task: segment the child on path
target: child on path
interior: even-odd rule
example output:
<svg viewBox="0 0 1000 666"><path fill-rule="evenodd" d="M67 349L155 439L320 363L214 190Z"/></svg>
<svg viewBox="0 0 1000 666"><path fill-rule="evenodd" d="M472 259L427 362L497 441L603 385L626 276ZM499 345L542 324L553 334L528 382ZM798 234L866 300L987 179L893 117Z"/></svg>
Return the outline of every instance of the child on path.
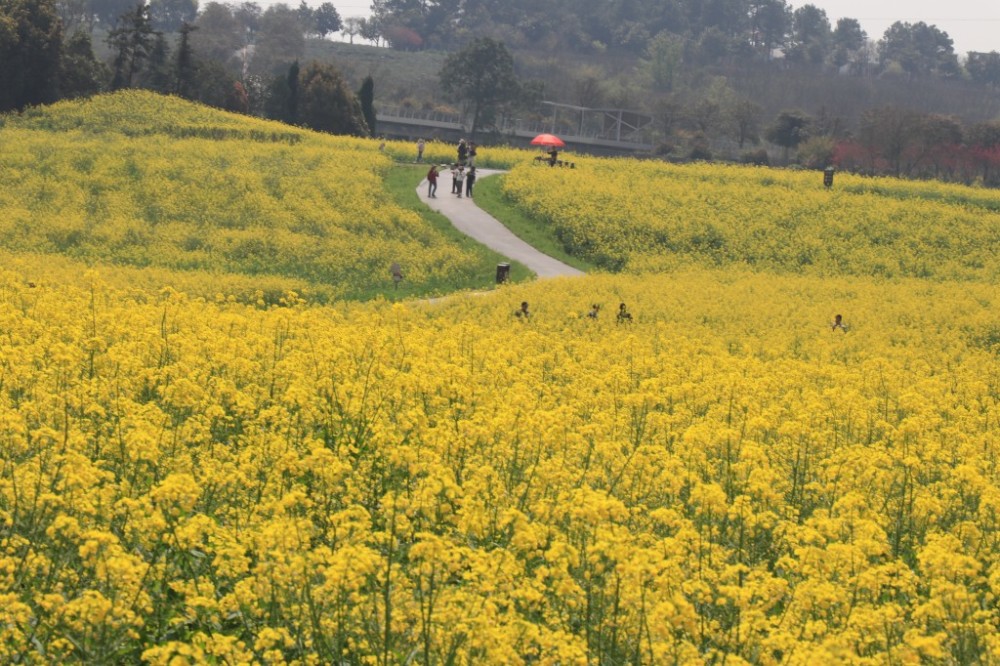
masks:
<svg viewBox="0 0 1000 666"><path fill-rule="evenodd" d="M476 167L470 167L466 176L466 196L471 199L473 195L473 189L476 179Z"/></svg>
<svg viewBox="0 0 1000 666"><path fill-rule="evenodd" d="M438 174L436 165L432 165L426 176L428 183L428 198L436 198L436 193Z"/></svg>

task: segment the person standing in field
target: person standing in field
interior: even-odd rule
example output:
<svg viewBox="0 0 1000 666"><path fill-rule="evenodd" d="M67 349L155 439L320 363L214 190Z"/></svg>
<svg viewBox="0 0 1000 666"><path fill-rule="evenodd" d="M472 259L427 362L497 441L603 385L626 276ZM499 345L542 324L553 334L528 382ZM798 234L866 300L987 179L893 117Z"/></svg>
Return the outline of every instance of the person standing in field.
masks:
<svg viewBox="0 0 1000 666"><path fill-rule="evenodd" d="M437 165L432 165L428 172L426 177L428 182L428 198L436 198L436 193L438 176Z"/></svg>
<svg viewBox="0 0 1000 666"><path fill-rule="evenodd" d="M458 165L464 165L468 156L468 145L463 137L459 142L457 149Z"/></svg>
<svg viewBox="0 0 1000 666"><path fill-rule="evenodd" d="M514 316L518 318L526 321L530 319L531 315L529 311L529 305L527 301L521 303L520 309L516 310Z"/></svg>
<svg viewBox="0 0 1000 666"><path fill-rule="evenodd" d="M842 314L836 314L834 320L831 325L832 331L836 332L838 329L846 334L848 327L843 321Z"/></svg>
<svg viewBox="0 0 1000 666"><path fill-rule="evenodd" d="M468 164L470 167L475 166L475 162L477 154L477 148L475 142L470 142L469 145L468 160Z"/></svg>
<svg viewBox="0 0 1000 666"><path fill-rule="evenodd" d="M417 142L416 146L417 148L417 157L416 162L419 163L423 162L423 155L425 148L425 143L423 138L420 138Z"/></svg>
<svg viewBox="0 0 1000 666"><path fill-rule="evenodd" d="M617 314L616 320L618 324L627 323L632 323L632 316L627 310L626 305L623 301L619 306L619 310Z"/></svg>
<svg viewBox="0 0 1000 666"><path fill-rule="evenodd" d="M466 176L466 196L471 199L473 195L473 189L476 179L476 169L473 165L472 167L470 167Z"/></svg>

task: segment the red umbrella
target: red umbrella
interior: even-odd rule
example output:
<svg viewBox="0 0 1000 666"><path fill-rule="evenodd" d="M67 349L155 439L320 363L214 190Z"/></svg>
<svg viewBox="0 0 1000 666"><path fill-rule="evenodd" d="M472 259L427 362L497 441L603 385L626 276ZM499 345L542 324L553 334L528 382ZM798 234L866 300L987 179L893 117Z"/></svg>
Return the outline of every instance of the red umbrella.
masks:
<svg viewBox="0 0 1000 666"><path fill-rule="evenodd" d="M545 146L564 147L565 143L555 135L549 134L541 134L532 139L531 145Z"/></svg>

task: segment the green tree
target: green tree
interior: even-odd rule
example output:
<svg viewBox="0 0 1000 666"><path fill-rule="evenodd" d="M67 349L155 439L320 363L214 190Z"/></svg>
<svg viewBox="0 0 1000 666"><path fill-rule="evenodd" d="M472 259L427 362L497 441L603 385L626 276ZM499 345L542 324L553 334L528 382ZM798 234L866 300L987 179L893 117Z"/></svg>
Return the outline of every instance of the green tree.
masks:
<svg viewBox="0 0 1000 666"><path fill-rule="evenodd" d="M295 10L299 20L299 23L303 32L308 33L312 33L315 28L315 11L307 4L306 0L300 0L300 4Z"/></svg>
<svg viewBox="0 0 1000 666"><path fill-rule="evenodd" d="M287 111L286 121L290 124L299 124L300 78L300 65L296 59L289 68L287 76L287 86L288 92L286 105Z"/></svg>
<svg viewBox="0 0 1000 666"><path fill-rule="evenodd" d="M174 92L181 97L191 99L196 90L198 64L191 45L191 34L196 31L197 27L185 21L181 24L175 64L174 87Z"/></svg>
<svg viewBox="0 0 1000 666"><path fill-rule="evenodd" d="M210 106L246 113L248 106L244 89L242 99L234 98L234 88L237 83L232 75L221 64L209 61L197 61L193 71L194 75L193 85L189 92L189 98Z"/></svg>
<svg viewBox="0 0 1000 666"><path fill-rule="evenodd" d="M51 103L57 99L59 88L60 59L62 48L62 29L54 0L0 0L0 111L19 110L29 105Z"/></svg>
<svg viewBox="0 0 1000 666"><path fill-rule="evenodd" d="M374 105L374 81L371 75L367 75L363 81L358 94L358 98L361 106L362 113L369 131L372 136L376 135L376 111Z"/></svg>
<svg viewBox="0 0 1000 666"><path fill-rule="evenodd" d="M473 141L481 127L494 124L497 114L503 105L520 96L521 86L515 73L513 58L503 43L487 38L481 38L472 42L459 52L451 54L447 57L439 74L442 88L446 94L466 105L472 120L470 134Z"/></svg>
<svg viewBox="0 0 1000 666"><path fill-rule="evenodd" d="M381 24L374 15L371 19L362 18L359 22L359 36L377 46L379 45L382 39L382 29Z"/></svg>
<svg viewBox="0 0 1000 666"><path fill-rule="evenodd" d="M681 66L683 54L683 40L678 36L665 33L661 33L649 41L646 51L646 59L641 62L652 81L654 88L663 91L669 91L673 89Z"/></svg>
<svg viewBox="0 0 1000 666"><path fill-rule="evenodd" d="M173 88L173 83L175 67L171 60L170 49L166 39L162 33L155 33L152 46L146 64L142 69L138 81L140 87L163 93L169 93Z"/></svg>
<svg viewBox="0 0 1000 666"><path fill-rule="evenodd" d="M751 43L755 48L765 59L769 59L773 49L784 44L791 24L792 18L791 10L784 0L756 0L750 5L751 28Z"/></svg>
<svg viewBox="0 0 1000 666"><path fill-rule="evenodd" d="M832 164L835 150L835 141L832 137L826 136L813 136L801 143L798 148L798 159L799 163L809 168L816 169L823 169Z"/></svg>
<svg viewBox="0 0 1000 666"><path fill-rule="evenodd" d="M857 19L849 18L842 18L838 20L836 28L833 32L832 37L833 52L831 58L833 64L839 67L848 63L856 53L863 49L867 40L867 36Z"/></svg>
<svg viewBox="0 0 1000 666"><path fill-rule="evenodd" d="M935 25L928 25L923 22L912 24L897 21L890 26L878 44L879 55L884 67L896 62L908 74L912 77L936 76L955 79L961 75L961 69L953 49L953 42L946 32L941 31Z"/></svg>
<svg viewBox="0 0 1000 666"><path fill-rule="evenodd" d="M786 110L779 113L772 125L768 128L765 134L766 139L784 149L784 157L787 162L789 151L796 148L809 137L812 118L804 112L799 110Z"/></svg>
<svg viewBox="0 0 1000 666"><path fill-rule="evenodd" d="M292 62L301 59L305 51L305 43L304 30L298 13L286 5L275 5L268 8L261 17L260 28L256 38L256 45L252 66L257 73L267 74L278 71Z"/></svg>
<svg viewBox="0 0 1000 666"><path fill-rule="evenodd" d="M331 65L312 61L302 70L299 83L301 94L299 115L302 125L318 131L359 136L369 136L369 131L362 113L360 102L350 89L346 81L339 71Z"/></svg>
<svg viewBox="0 0 1000 666"><path fill-rule="evenodd" d="M341 29L342 25L341 19L334 5L329 2L324 2L314 11L314 27L316 31L320 36L325 38L328 34L337 32Z"/></svg>
<svg viewBox="0 0 1000 666"><path fill-rule="evenodd" d="M210 2L203 9L194 24L198 31L190 35L192 49L200 58L226 64L245 44L245 29L229 6L216 2Z"/></svg>
<svg viewBox="0 0 1000 666"><path fill-rule="evenodd" d="M996 51L992 51L988 53L978 52L968 52L967 59L965 67L971 79L977 83L994 86L1000 86L1000 54Z"/></svg>
<svg viewBox="0 0 1000 666"><path fill-rule="evenodd" d="M741 150L747 142L757 144L760 140L760 119L763 112L762 107L751 100L746 98L742 98L733 102L725 111L728 128L730 133L737 142Z"/></svg>
<svg viewBox="0 0 1000 666"><path fill-rule="evenodd" d="M60 97L69 98L83 97L96 94L109 82L110 73L107 67L96 59L94 55L90 35L82 29L75 32L64 44L60 67L59 86Z"/></svg>
<svg viewBox="0 0 1000 666"><path fill-rule="evenodd" d="M361 34L361 26L364 19L360 17L349 17L344 19L342 29L345 34L349 37L349 43L353 45L353 40L355 36Z"/></svg>
<svg viewBox="0 0 1000 666"><path fill-rule="evenodd" d="M112 90L131 87L155 48L157 34L152 27L149 15L149 6L141 1L132 11L121 16L115 29L108 34L106 41L115 54L114 63L114 72L111 84Z"/></svg>
<svg viewBox="0 0 1000 666"><path fill-rule="evenodd" d="M917 135L921 120L920 115L912 111L893 106L887 106L868 110L862 115L859 127L859 139L872 155L880 156L888 163L893 174L899 176L909 171L909 166L905 161L908 151Z"/></svg>
<svg viewBox="0 0 1000 666"><path fill-rule="evenodd" d="M792 27L792 37L787 52L787 56L790 61L814 64L820 64L824 62L830 50L832 39L832 30L825 11L811 4L807 4L795 10L793 14Z"/></svg>

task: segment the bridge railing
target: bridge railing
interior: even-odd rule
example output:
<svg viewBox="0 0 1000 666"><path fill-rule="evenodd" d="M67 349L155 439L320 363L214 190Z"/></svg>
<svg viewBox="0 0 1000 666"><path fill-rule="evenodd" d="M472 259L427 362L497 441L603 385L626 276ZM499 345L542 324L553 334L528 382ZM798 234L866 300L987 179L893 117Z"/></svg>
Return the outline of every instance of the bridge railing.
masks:
<svg viewBox="0 0 1000 666"><path fill-rule="evenodd" d="M553 128L551 121L530 119L510 118L504 120L498 129L499 133L524 137L553 132L568 142L609 141L628 144L646 145L652 141L648 131L640 129L624 133L608 130L596 123L588 123L572 128L561 126ZM465 120L461 114L408 107L383 107L378 110L378 119L386 121L401 121L416 124L449 124L459 128L466 127Z"/></svg>

